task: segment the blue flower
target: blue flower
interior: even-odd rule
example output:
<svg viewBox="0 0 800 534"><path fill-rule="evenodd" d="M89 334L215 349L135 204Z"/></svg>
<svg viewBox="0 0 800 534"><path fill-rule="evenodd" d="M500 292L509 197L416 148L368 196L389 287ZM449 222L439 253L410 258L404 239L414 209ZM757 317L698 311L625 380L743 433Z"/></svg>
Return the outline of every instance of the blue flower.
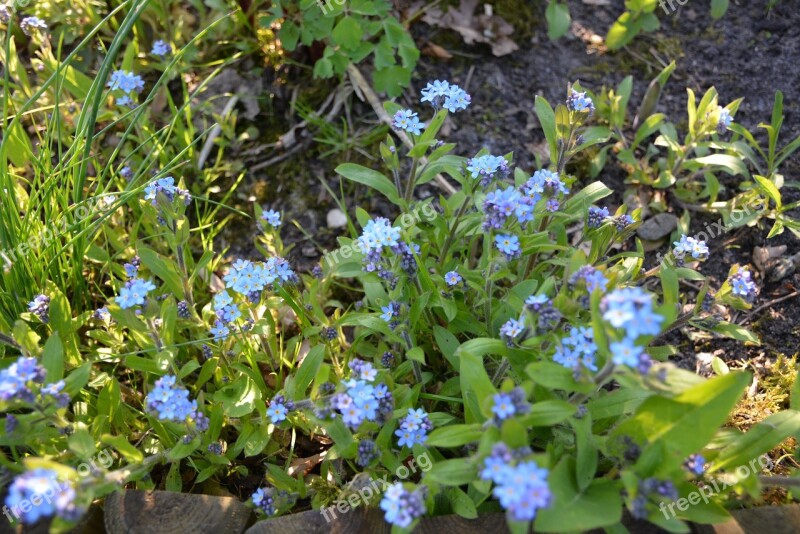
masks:
<svg viewBox="0 0 800 534"><path fill-rule="evenodd" d="M0 371L0 400L7 401L16 400L32 403L36 398L30 386L32 382L40 384L45 380L45 371L35 358L20 357L7 368Z"/></svg>
<svg viewBox="0 0 800 534"><path fill-rule="evenodd" d="M417 114L409 109L397 111L393 117L392 126L398 129L417 135L421 134L421 130L425 125L419 121Z"/></svg>
<svg viewBox="0 0 800 534"><path fill-rule="evenodd" d="M595 109L592 99L586 96L586 92L578 92L573 89L566 102L567 106L570 111L585 112L593 113Z"/></svg>
<svg viewBox="0 0 800 534"><path fill-rule="evenodd" d="M748 303L752 303L756 296L757 288L750 271L746 269L740 269L737 273L729 277L728 281L731 286L733 295L740 297Z"/></svg>
<svg viewBox="0 0 800 534"><path fill-rule="evenodd" d="M49 322L49 309L50 299L47 295L39 294L28 304L28 311L39 318L45 324Z"/></svg>
<svg viewBox="0 0 800 534"><path fill-rule="evenodd" d="M217 320L214 326L210 329L210 333L213 339L222 339L226 338L230 335L230 331L221 320Z"/></svg>
<svg viewBox="0 0 800 534"><path fill-rule="evenodd" d="M481 178L480 186L485 187L496 178L501 179L507 177L511 171L507 161L501 156L487 155L471 158L467 163L467 170L473 179Z"/></svg>
<svg viewBox="0 0 800 534"><path fill-rule="evenodd" d="M596 206L591 206L588 211L588 219L587 224L589 228L599 228L605 221L609 216L609 210L605 207L601 208Z"/></svg>
<svg viewBox="0 0 800 534"><path fill-rule="evenodd" d="M455 271L451 271L445 274L444 279L447 285L451 286L455 286L459 284L463 280L460 274Z"/></svg>
<svg viewBox="0 0 800 534"><path fill-rule="evenodd" d="M267 515L273 515L276 511L274 493L274 488L259 488L252 494L251 499L254 505L261 510Z"/></svg>
<svg viewBox="0 0 800 534"><path fill-rule="evenodd" d="M582 328L572 327L568 336L562 340L561 346L557 347L554 356L554 361L565 367L570 368L577 372L583 367L592 371L596 371L597 369L595 361L596 357L597 347L594 341L594 333L592 329L583 327Z"/></svg>
<svg viewBox="0 0 800 534"><path fill-rule="evenodd" d="M121 309L127 309L139 305L144 305L146 297L148 293L156 288L154 284L150 281L140 279L136 278L132 278L126 282L116 300Z"/></svg>
<svg viewBox="0 0 800 534"><path fill-rule="evenodd" d="M445 98L443 107L452 113L456 112L460 110L464 110L471 104L471 96L457 86L451 84L448 95Z"/></svg>
<svg viewBox="0 0 800 534"><path fill-rule="evenodd" d="M544 293L539 295L532 295L528 297L525 301L525 305L529 308L534 311L539 311L543 306L549 302L549 298Z"/></svg>
<svg viewBox="0 0 800 534"><path fill-rule="evenodd" d="M154 387L145 399L145 406L147 411L155 416L160 420L166 422L173 422L186 423L191 419L198 421L204 418L198 407L197 400L189 400L189 390L177 384L176 376L166 375L155 382Z"/></svg>
<svg viewBox="0 0 800 534"><path fill-rule="evenodd" d="M395 318L399 316L399 304L396 302L391 302L386 306L381 307L382 313L380 318L387 322L391 322Z"/></svg>
<svg viewBox="0 0 800 534"><path fill-rule="evenodd" d="M213 305L215 309L221 309L233 303L233 299L228 292L223 290L215 295L213 301Z"/></svg>
<svg viewBox="0 0 800 534"><path fill-rule="evenodd" d="M438 100L449 95L450 89L450 84L446 81L441 81L437 80L432 83L428 83L425 89L421 91L422 96L421 101L422 103L429 102L436 106Z"/></svg>
<svg viewBox="0 0 800 534"><path fill-rule="evenodd" d="M381 501L380 506L385 513L384 517L387 522L393 525L403 528L408 528L412 524L414 520L426 513L424 498L420 490L416 490L412 492L405 489L402 484L398 482L388 487Z"/></svg>
<svg viewBox="0 0 800 534"><path fill-rule="evenodd" d="M94 311L93 318L103 321L111 321L111 315L107 307L101 307Z"/></svg>
<svg viewBox="0 0 800 534"><path fill-rule="evenodd" d="M19 26L26 35L31 36L38 31L45 32L48 30L47 23L43 20L34 16L32 16L23 18Z"/></svg>
<svg viewBox="0 0 800 534"><path fill-rule="evenodd" d="M121 90L124 95L117 99L117 103L122 106L133 106L134 102L132 98L134 95L142 92L144 88L144 82L140 75L135 75L131 72L120 70L113 72L110 79L107 84L110 90Z"/></svg>
<svg viewBox="0 0 800 534"><path fill-rule="evenodd" d="M706 460L702 455L698 454L693 454L685 461L683 465L685 469L696 476L700 476L704 474L706 467Z"/></svg>
<svg viewBox="0 0 800 534"><path fill-rule="evenodd" d="M538 510L550 506L552 497L547 481L549 474L548 469L540 468L534 461L521 461L515 465L513 461L515 454L510 451L506 445L501 442L495 445L490 456L484 460L484 467L480 474L481 478L496 483L492 493L498 500L503 508L507 510L511 519L518 521L530 521L534 519Z"/></svg>
<svg viewBox="0 0 800 534"><path fill-rule="evenodd" d="M266 211L262 212L261 219L265 220L269 224L274 228L278 228L281 224L281 213L275 210L270 209Z"/></svg>
<svg viewBox="0 0 800 534"><path fill-rule="evenodd" d="M693 258L703 260L708 258L709 250L705 242L697 240L693 237L687 237L686 235L682 235L679 241L674 242L673 254L678 258L683 258L686 254L690 254Z"/></svg>
<svg viewBox="0 0 800 534"><path fill-rule="evenodd" d="M78 507L75 502L77 496L74 487L68 481L60 482L56 471L43 468L37 468L17 476L9 487L5 504L22 523L30 525L44 518L51 517L55 515L68 521L73 521L79 518L84 510ZM49 498L41 498L49 495Z"/></svg>
<svg viewBox="0 0 800 534"><path fill-rule="evenodd" d="M188 205L191 201L191 196L189 192L174 185L174 178L169 176L152 181L149 185L145 187L145 200L150 200L153 206L157 206L157 197L159 193L163 194L171 203L177 197L181 198L184 204Z"/></svg>
<svg viewBox="0 0 800 534"><path fill-rule="evenodd" d="M422 408L415 410L409 407L407 416L401 420L399 429L395 431L395 435L400 438L398 444L399 447L407 446L411 447L414 444L424 444L427 438L427 432L432 430L433 426L428 417L428 415Z"/></svg>
<svg viewBox="0 0 800 534"><path fill-rule="evenodd" d="M281 403L273 402L267 411L267 414L273 424L277 424L286 419L287 409L285 405Z"/></svg>
<svg viewBox="0 0 800 534"><path fill-rule="evenodd" d="M583 280L586 284L587 290L591 294L595 289L605 290L608 282L602 272L589 265L583 265L575 272L570 276L569 283L571 285L575 285L579 280Z"/></svg>
<svg viewBox="0 0 800 534"><path fill-rule="evenodd" d="M492 410L498 420L502 421L514 415L516 411L513 403L511 397L502 393L494 395Z"/></svg>
<svg viewBox="0 0 800 534"><path fill-rule="evenodd" d="M717 131L720 135L724 133L731 126L733 119L728 109L721 109L717 126Z"/></svg>
<svg viewBox="0 0 800 534"><path fill-rule="evenodd" d="M520 256L520 249L519 238L515 235L498 235L495 239L495 243L498 249L505 255L507 259L511 259Z"/></svg>
<svg viewBox="0 0 800 534"><path fill-rule="evenodd" d="M621 232L636 221L630 215L624 214L616 217L612 220L618 232Z"/></svg>
<svg viewBox="0 0 800 534"><path fill-rule="evenodd" d="M155 56L167 56L172 52L172 48L170 44L162 40L158 40L154 42L151 50L151 54Z"/></svg>
<svg viewBox="0 0 800 534"><path fill-rule="evenodd" d="M643 349L635 345L633 340L627 338L619 342L611 343L609 349L612 355L612 360L615 365L624 365L633 368L637 368L640 362L640 358L643 353Z"/></svg>
<svg viewBox="0 0 800 534"><path fill-rule="evenodd" d="M500 330L500 334L506 341L510 343L516 339L524 330L524 321L511 318L502 326Z"/></svg>

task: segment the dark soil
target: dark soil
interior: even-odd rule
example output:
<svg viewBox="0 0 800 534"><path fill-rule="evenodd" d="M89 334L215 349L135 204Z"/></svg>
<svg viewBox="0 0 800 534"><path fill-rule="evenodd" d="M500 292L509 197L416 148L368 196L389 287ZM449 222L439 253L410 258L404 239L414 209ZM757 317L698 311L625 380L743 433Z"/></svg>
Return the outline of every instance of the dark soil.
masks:
<svg viewBox="0 0 800 534"><path fill-rule="evenodd" d="M552 104L565 99L567 83L579 80L583 86L597 92L604 86L615 87L629 74L635 80L630 109L634 113L650 81L673 59L678 63L657 108L680 127L686 123L686 86L701 96L711 85L717 88L722 104L745 96L735 120L751 129L770 119L775 91L783 91L785 119L781 147L800 134L800 74L795 64L800 56L800 20L793 2L783 1L768 12L768 0L733 0L726 16L717 22L710 19L706 2L689 3L670 15L659 12L662 30L637 37L626 49L609 53L590 36L604 34L623 10L623 0L599 6L570 1L573 26L569 35L554 42L547 39L544 18L545 2L516 1L498 1L498 12L510 21L536 21L535 26L518 30L514 36L520 50L502 58L493 57L488 45L466 46L455 33L416 22L411 28L420 49L429 41L443 47L455 57L446 61L423 55L410 88L401 100L417 107L419 89L430 79L446 79L463 87L472 95L472 106L444 125L448 141L458 143L458 154L470 155L485 147L494 153L514 152L515 165L530 171L535 169L535 153L543 153L544 139L533 111L534 96L543 94ZM296 245L289 258L300 271L307 271L320 262L320 249L334 249L340 230L327 229L326 213L337 205L320 183L325 181L338 196L343 192L350 212L358 205L373 214L392 214L391 208L362 189L347 184L342 191L333 169L344 160L376 165L355 150L323 160L311 145L298 156L249 176L239 196L284 211L283 241ZM667 341L680 347L682 355L675 361L686 368L696 368L698 352L713 353L730 362L778 354L795 355L800 341L800 298L795 298L768 306L756 313L725 311L725 319L756 329L763 341L760 347L717 338L691 341L684 333L671 333ZM764 246L771 224L732 231L709 242L711 257L699 267L716 289L723 283L732 264L750 265L753 246ZM258 256L244 235L251 235L256 226L252 220L231 223L220 245L229 246L232 255ZM800 274L794 274L776 283L766 283L752 266L761 289L753 310L800 288ZM599 178L615 191L608 206L615 209L624 197L626 173L609 164ZM347 116L355 131L365 131L376 124L371 108L354 99ZM800 251L800 240L787 230L769 243L788 245L787 256ZM718 218L714 215L693 214L690 236ZM796 155L785 163L782 171L788 181L796 181L800 160ZM799 200L798 189L783 189L785 203ZM288 117L288 100L272 102L271 111L282 108ZM439 194L437 190L427 189L421 195ZM689 302L695 292L687 287ZM671 207L680 216L681 208Z"/></svg>

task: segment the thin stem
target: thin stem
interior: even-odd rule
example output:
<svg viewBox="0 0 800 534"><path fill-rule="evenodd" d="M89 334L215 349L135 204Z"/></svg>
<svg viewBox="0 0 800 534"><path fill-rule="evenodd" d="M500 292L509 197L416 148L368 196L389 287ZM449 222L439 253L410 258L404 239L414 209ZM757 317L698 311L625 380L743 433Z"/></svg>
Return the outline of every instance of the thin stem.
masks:
<svg viewBox="0 0 800 534"><path fill-rule="evenodd" d="M492 379L493 386L497 386L498 384L505 374L509 367L510 363L507 357L503 357L503 358L494 375Z"/></svg>
<svg viewBox="0 0 800 534"><path fill-rule="evenodd" d="M596 386L596 390L598 390L604 385L606 381L613 373L615 369L615 365L610 357L605 365L595 377L593 382ZM580 404L588 398L588 394L577 394L569 399L569 402L576 405Z"/></svg>
<svg viewBox="0 0 800 534"><path fill-rule="evenodd" d="M406 186L406 190L404 196L406 203L410 203L413 193L415 183L416 179L416 174L419 162L419 158L414 158L412 162L412 166L409 178Z"/></svg>
<svg viewBox="0 0 800 534"><path fill-rule="evenodd" d="M444 245L442 249L439 265L440 270L442 268L446 260L447 254L452 243L461 218L464 214L472 197L468 195L464 202L457 213L452 227L447 237Z"/></svg>

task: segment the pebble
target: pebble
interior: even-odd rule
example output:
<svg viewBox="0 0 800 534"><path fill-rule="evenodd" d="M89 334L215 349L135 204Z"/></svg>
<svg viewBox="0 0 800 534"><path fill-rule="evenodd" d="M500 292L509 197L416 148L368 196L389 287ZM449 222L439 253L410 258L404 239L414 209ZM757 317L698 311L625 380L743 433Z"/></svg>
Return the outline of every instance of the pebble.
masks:
<svg viewBox="0 0 800 534"><path fill-rule="evenodd" d="M347 225L347 218L345 214L340 209L336 208L329 211L326 218L328 227L332 229L344 227Z"/></svg>

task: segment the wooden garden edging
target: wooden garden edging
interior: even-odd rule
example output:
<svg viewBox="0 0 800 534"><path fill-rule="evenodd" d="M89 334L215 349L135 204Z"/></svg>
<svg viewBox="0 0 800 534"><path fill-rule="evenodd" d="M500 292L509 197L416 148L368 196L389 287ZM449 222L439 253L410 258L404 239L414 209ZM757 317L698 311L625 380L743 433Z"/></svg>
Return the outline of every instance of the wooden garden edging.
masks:
<svg viewBox="0 0 800 534"><path fill-rule="evenodd" d="M127 490L107 497L103 509L94 506L73 532L77 534L101 534L104 530L110 534L368 534L391 534L391 528L383 519L383 511L373 508L361 508L342 514L328 514L329 522L320 511L308 511L256 522L252 510L236 498L156 491ZM727 523L714 526L691 524L691 532L697 534L800 534L800 503L782 506L768 506L732 511L733 519ZM507 534L504 514L494 513L470 520L455 515L423 518L414 534ZM666 532L648 522L635 520L626 514L622 522L631 534L661 534ZM46 521L32 527L12 529L6 521L0 521L0 534L13 533L45 534L49 530ZM590 534L602 534L602 529Z"/></svg>

